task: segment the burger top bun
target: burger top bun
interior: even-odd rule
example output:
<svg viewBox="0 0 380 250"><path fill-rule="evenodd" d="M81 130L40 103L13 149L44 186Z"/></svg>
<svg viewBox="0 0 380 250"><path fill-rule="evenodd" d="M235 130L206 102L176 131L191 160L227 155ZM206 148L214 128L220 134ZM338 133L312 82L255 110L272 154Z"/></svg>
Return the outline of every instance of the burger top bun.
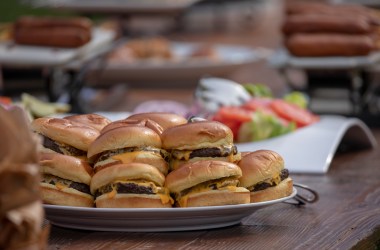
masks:
<svg viewBox="0 0 380 250"><path fill-rule="evenodd" d="M92 174L92 169L90 165L86 162L75 157L71 156L64 155L56 153L40 153L40 165L43 173L49 174L73 181L90 185Z"/></svg>
<svg viewBox="0 0 380 250"><path fill-rule="evenodd" d="M79 115L73 115L64 117L64 119L67 119L71 121L78 122L83 124L94 128L98 130L99 131L101 130L107 125L111 122L109 119L103 116L96 114L81 114Z"/></svg>
<svg viewBox="0 0 380 250"><path fill-rule="evenodd" d="M100 135L90 146L88 150L88 159L102 152L109 150L120 149L130 147L150 147L161 148L161 138L157 133L150 129L145 127L139 126L126 126L122 127L119 127L108 131Z"/></svg>
<svg viewBox="0 0 380 250"><path fill-rule="evenodd" d="M232 132L229 127L219 122L213 121L201 121L197 122L194 122L181 125L170 128L164 131L161 137L162 138L163 148L167 149L190 150L198 149L203 148L215 147L228 144L233 144L233 136Z"/></svg>
<svg viewBox="0 0 380 250"><path fill-rule="evenodd" d="M165 130L171 127L172 127L187 123L187 119L179 115L173 113L159 112L148 112L146 113L140 113L134 114L128 117L127 120L133 119L134 120L139 120L148 119L152 120L156 122Z"/></svg>
<svg viewBox="0 0 380 250"><path fill-rule="evenodd" d="M269 150L260 150L252 152L245 153L247 152L242 153L242 159L238 163L238 164L242 171L243 175L239 180L241 186L245 187L249 187L265 180L271 179L275 176L279 174L284 167L284 161L282 157L277 153L273 151Z"/></svg>
<svg viewBox="0 0 380 250"><path fill-rule="evenodd" d="M128 126L140 126L149 128L156 132L157 134L161 135L163 131L163 129L159 124L152 120L148 119L139 120L129 119L123 119L125 120L121 120L115 121L109 124L103 128L100 132L102 134L110 130L121 127Z"/></svg>
<svg viewBox="0 0 380 250"><path fill-rule="evenodd" d="M158 186L163 186L165 181L165 176L156 168L150 165L141 163L129 163L127 164L119 164L106 168L101 171L97 172L93 177L91 181L90 187L91 193L95 193L97 189L103 186L119 180L119 181L134 180L145 180L150 181L154 183Z"/></svg>
<svg viewBox="0 0 380 250"><path fill-rule="evenodd" d="M66 119L56 118L49 118L45 117L43 118L38 118L32 121L31 126L32 130L49 138L58 142L63 143L84 151L87 151L90 144L97 138L99 134L98 130L80 123L72 121Z"/></svg>
<svg viewBox="0 0 380 250"><path fill-rule="evenodd" d="M178 193L186 189L207 181L212 180L228 177L234 177L238 178L242 176L242 172L238 166L232 163L221 161L213 161L205 160L185 164L180 168L171 172L167 175L166 180L165 186L172 192Z"/></svg>

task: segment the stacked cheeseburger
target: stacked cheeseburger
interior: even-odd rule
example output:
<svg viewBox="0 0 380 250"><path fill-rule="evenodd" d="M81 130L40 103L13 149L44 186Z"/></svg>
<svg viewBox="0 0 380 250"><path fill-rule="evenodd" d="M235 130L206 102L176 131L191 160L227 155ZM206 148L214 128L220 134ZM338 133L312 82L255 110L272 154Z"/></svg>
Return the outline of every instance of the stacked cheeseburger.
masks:
<svg viewBox="0 0 380 250"><path fill-rule="evenodd" d="M48 118L39 118L33 121L31 125L33 131L40 135L42 139L42 146L39 153L39 160L42 174L41 189L42 200L47 204L71 206L93 207L94 201L93 196L91 195L89 186L92 178L92 168L87 162L87 151L90 145L99 136L99 131L94 127L109 123L108 119L94 115L69 117L68 119Z"/></svg>
<svg viewBox="0 0 380 250"><path fill-rule="evenodd" d="M44 141L54 141L55 145L62 146L73 145L72 141L79 142L87 141L86 147L81 147L82 157L64 155L65 150L52 150L56 152L41 153L41 164L44 175L42 186L44 202L58 205L81 206L95 206L101 208L153 208L211 206L241 204L260 201L260 196L253 196L259 186L261 191L264 187L273 189L286 179L287 187L291 180L284 169L282 158L278 154L272 159L266 155L276 153L269 151L258 152L268 160L256 161L248 157L241 159L241 155L234 144L231 130L226 126L218 122L203 121L188 123L186 119L177 115L166 113L144 113L133 115L123 120L102 122L101 126L90 125L95 122L101 123L99 119L90 119L85 115L52 120L48 118L44 121L63 123L67 127L82 126L81 133L75 134L75 140L63 141L61 137L71 137L66 133L39 125L44 123L38 119L33 122L34 131L43 135ZM83 198L88 202L69 202L63 197L52 199L51 190L55 193L74 194ZM84 140L84 127L89 128L95 135L88 140ZM267 199L273 199L288 196L291 192L278 192ZM274 171L268 171L266 176L256 177L263 166ZM79 183L85 184L86 188L74 189ZM65 165L60 162L59 158L66 158ZM62 136L57 139L56 134ZM255 184L250 183L251 178ZM72 161L67 160L69 156Z"/></svg>

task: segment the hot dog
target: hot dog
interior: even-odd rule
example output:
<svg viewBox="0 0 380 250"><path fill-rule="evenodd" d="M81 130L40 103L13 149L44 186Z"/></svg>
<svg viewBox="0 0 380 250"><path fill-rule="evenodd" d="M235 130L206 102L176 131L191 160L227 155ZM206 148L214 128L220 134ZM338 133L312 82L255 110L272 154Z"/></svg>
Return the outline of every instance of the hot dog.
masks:
<svg viewBox="0 0 380 250"><path fill-rule="evenodd" d="M296 33L335 33L358 34L363 34L367 33L371 31L371 26L367 18L360 18L348 16L336 16L320 14L310 14L308 15L292 15L287 18L283 26L283 30L284 34L288 35Z"/></svg>
<svg viewBox="0 0 380 250"><path fill-rule="evenodd" d="M81 17L59 18L47 17L38 17L26 16L24 17L20 17L15 23L15 27L18 28L39 28L66 27L72 27L81 28L84 30L90 30L92 26L92 25L91 21L87 18Z"/></svg>
<svg viewBox="0 0 380 250"><path fill-rule="evenodd" d="M14 28L14 41L16 44L57 47L72 48L81 46L87 43L91 40L91 22L86 18L54 18L44 17L40 18L32 17L23 17L16 21Z"/></svg>
<svg viewBox="0 0 380 250"><path fill-rule="evenodd" d="M368 36L364 35L331 34L296 34L289 37L286 41L286 45L291 54L301 57L347 56L362 56L367 55L375 48L373 39Z"/></svg>

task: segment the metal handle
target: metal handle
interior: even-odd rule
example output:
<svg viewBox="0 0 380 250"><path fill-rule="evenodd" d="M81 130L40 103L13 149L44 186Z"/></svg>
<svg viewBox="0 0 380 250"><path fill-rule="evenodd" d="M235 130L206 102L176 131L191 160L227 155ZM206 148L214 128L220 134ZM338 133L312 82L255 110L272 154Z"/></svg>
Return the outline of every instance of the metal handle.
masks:
<svg viewBox="0 0 380 250"><path fill-rule="evenodd" d="M319 199L319 195L316 191L309 187L305 185L297 183L294 183L293 186L306 191L310 194L307 196L302 195L299 193L297 193L295 197L292 199L295 201L285 201L285 203L286 203L298 206L303 206L307 203L311 204L317 202Z"/></svg>

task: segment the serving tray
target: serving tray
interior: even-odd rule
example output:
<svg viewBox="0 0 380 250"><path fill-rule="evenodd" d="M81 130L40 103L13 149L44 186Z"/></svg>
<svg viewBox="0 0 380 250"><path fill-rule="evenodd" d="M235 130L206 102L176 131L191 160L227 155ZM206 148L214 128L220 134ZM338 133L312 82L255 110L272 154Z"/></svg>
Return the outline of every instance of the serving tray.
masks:
<svg viewBox="0 0 380 250"><path fill-rule="evenodd" d="M245 217L249 216L259 209L288 200L296 196L297 192L296 188L293 188L293 193L289 196L284 198L268 201L255 203L223 206L214 206L187 208L87 208L51 205L44 205L47 219L54 225L67 228L97 231L113 231L136 232L154 232L179 231L200 230L224 227L239 224Z"/></svg>

